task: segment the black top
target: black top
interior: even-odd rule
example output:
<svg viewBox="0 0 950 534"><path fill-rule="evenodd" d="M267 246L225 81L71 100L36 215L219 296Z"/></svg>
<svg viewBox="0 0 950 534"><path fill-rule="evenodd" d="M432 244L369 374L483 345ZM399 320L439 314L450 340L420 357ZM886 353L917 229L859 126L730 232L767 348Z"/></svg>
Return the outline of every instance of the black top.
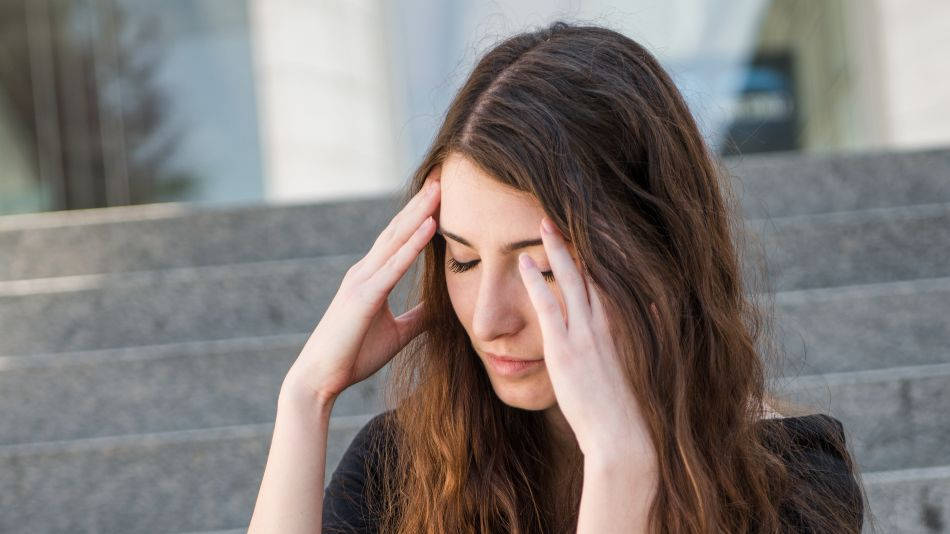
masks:
<svg viewBox="0 0 950 534"><path fill-rule="evenodd" d="M863 503L857 482L844 459L833 445L832 436L844 442L843 426L839 420L826 414L812 414L798 417L763 419L757 423L765 425L782 425L800 447L798 455L794 459L782 450L780 454L800 478L814 484L821 484L834 488L833 494L839 495L855 513L856 531L860 531L863 518ZM365 476L366 462L371 462L374 470L378 465L370 440L385 438L382 418L392 412L388 410L372 418L356 435L345 452L332 476L324 494L322 530L323 534L352 533L378 533L378 519L370 515L368 499L378 499L379 495L370 488L365 488ZM817 529L807 524L797 511L783 505L781 512L800 533L817 533ZM772 447L768 438L765 445Z"/></svg>

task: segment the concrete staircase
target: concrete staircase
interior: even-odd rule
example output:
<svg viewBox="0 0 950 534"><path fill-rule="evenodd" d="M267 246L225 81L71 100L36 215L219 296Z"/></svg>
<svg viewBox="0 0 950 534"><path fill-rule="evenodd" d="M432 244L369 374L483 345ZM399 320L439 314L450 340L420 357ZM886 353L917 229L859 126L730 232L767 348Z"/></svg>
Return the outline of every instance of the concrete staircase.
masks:
<svg viewBox="0 0 950 534"><path fill-rule="evenodd" d="M161 205L0 217L0 453L0 532L245 532L268 454L279 384L336 291L346 269L365 253L398 206L388 197L311 205L229 207ZM726 162L739 181L746 221L765 245L782 344L789 355L779 389L841 419L859 461L880 532L950 532L950 333L950 150L927 151L823 156L748 156ZM327 479L355 433L381 408L379 375L347 390L335 406L329 441ZM390 299L399 312L404 285Z"/></svg>

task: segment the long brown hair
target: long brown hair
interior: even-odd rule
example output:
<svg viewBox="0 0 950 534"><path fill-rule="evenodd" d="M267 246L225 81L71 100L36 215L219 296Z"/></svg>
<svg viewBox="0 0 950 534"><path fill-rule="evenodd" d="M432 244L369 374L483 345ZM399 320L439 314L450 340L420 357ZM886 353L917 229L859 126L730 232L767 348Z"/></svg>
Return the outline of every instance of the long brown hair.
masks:
<svg viewBox="0 0 950 534"><path fill-rule="evenodd" d="M740 270L742 229L738 206L718 159L709 151L679 91L654 57L636 42L611 29L560 22L508 38L493 47L479 61L452 102L428 152L413 175L404 199L418 191L428 174L452 152L463 155L499 182L532 194L572 245L585 268L602 291L626 376L642 407L658 454L660 481L650 517L654 530L674 533L743 532L782 532L788 519L779 509L782 502L825 532L850 532L864 501L844 503L831 487L806 484L786 462L800 445L795 436L778 431L765 435L758 424L764 400L775 406L766 389L769 354L776 354L767 317L746 293ZM576 529L583 465L579 448L558 471L571 473L565 490L555 489L550 434L542 413L509 407L498 399L449 300L445 280L445 242L437 234L424 250L424 261L407 305L423 300L429 329L411 342L391 363L386 395L394 447L379 447L383 466L373 473L382 492L382 531L387 533L566 532ZM851 470L855 466L842 439L836 448ZM651 318L650 303L656 303L658 320Z"/></svg>

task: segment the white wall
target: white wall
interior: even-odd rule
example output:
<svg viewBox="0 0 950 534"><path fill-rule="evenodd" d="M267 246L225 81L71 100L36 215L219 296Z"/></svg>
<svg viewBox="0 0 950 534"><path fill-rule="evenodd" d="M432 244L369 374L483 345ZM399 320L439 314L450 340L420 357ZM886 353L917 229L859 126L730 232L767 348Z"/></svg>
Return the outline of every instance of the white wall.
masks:
<svg viewBox="0 0 950 534"><path fill-rule="evenodd" d="M392 96L389 67L386 58L386 35L380 0L250 0L249 4L265 184L265 199L269 202L297 202L355 196L393 190L404 180L394 170L397 158L394 137Z"/></svg>
<svg viewBox="0 0 950 534"><path fill-rule="evenodd" d="M643 0L627 3L604 0L536 0L491 2L428 0L402 0L397 4L380 0L248 0L267 201L302 202L391 191L402 186L433 135L454 92L485 49L503 37L562 17L607 25L637 39L666 63L713 146L729 116L729 101L742 72L740 67L750 52L769 1ZM950 145L950 70L945 66L950 53L950 3L943 0L844 0L841 16L847 27L831 52L847 55L846 79L823 89L838 123L838 135L814 141L828 150ZM725 62L715 81L678 66L677 61L712 51ZM833 88L848 87L837 104L828 97Z"/></svg>
<svg viewBox="0 0 950 534"><path fill-rule="evenodd" d="M883 91L886 108L882 111L887 118L885 143L890 146L907 148L950 145L950 59L950 3L945 0L877 0L881 31L881 52Z"/></svg>

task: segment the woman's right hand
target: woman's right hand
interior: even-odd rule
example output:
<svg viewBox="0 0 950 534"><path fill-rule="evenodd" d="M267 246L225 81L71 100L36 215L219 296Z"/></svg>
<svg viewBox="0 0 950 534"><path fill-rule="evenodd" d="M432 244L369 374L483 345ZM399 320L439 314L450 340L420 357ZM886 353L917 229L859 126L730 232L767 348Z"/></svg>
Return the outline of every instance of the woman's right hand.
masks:
<svg viewBox="0 0 950 534"><path fill-rule="evenodd" d="M411 340L425 329L421 314L423 302L395 318L386 298L434 234L437 225L434 217L440 198L440 168L438 164L429 174L423 187L390 222L377 238L369 252L348 269L335 296L289 371L282 387L292 387L295 392L324 403L332 403L344 389L371 376L381 368Z"/></svg>

